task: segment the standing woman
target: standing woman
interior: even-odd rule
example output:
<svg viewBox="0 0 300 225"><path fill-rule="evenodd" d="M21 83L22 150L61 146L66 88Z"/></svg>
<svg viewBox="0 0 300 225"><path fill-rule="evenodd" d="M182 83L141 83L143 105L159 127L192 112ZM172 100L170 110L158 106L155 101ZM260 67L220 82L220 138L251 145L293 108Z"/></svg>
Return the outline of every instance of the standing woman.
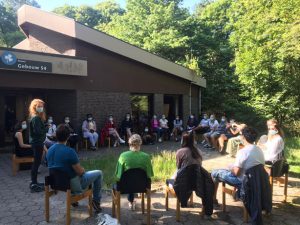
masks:
<svg viewBox="0 0 300 225"><path fill-rule="evenodd" d="M46 116L44 108L44 101L43 101L39 99L33 99L29 107L29 117L30 121L29 128L30 139L30 143L32 146L34 157L34 161L32 167L31 174L31 178L30 189L32 193L35 192L40 192L44 190L44 184L42 183L38 183L37 180L38 169L41 163L44 147L44 142L46 137L47 129L45 124Z"/></svg>

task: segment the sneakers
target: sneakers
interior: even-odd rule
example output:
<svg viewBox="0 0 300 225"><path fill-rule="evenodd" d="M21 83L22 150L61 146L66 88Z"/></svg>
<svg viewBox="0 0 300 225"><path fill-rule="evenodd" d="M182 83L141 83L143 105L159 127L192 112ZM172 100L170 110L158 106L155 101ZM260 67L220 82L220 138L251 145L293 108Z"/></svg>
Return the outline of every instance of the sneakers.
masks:
<svg viewBox="0 0 300 225"><path fill-rule="evenodd" d="M35 184L30 184L30 189L31 193L37 192L41 192L44 191L44 185L41 185L42 183L37 184L39 183Z"/></svg>
<svg viewBox="0 0 300 225"><path fill-rule="evenodd" d="M136 203L134 200L133 202L129 202L128 205L130 210L131 209L133 212L136 208Z"/></svg>
<svg viewBox="0 0 300 225"><path fill-rule="evenodd" d="M124 144L125 143L125 139L124 141L121 137L119 140L120 144Z"/></svg>
<svg viewBox="0 0 300 225"><path fill-rule="evenodd" d="M100 202L93 200L92 201L92 205L96 213L100 213L102 210L102 208L100 206Z"/></svg>
<svg viewBox="0 0 300 225"><path fill-rule="evenodd" d="M113 147L117 147L118 145L117 141L116 141L113 146Z"/></svg>
<svg viewBox="0 0 300 225"><path fill-rule="evenodd" d="M96 150L96 146L91 146L90 149L94 151Z"/></svg>
<svg viewBox="0 0 300 225"><path fill-rule="evenodd" d="M204 139L201 143L201 144L205 144L206 142Z"/></svg>

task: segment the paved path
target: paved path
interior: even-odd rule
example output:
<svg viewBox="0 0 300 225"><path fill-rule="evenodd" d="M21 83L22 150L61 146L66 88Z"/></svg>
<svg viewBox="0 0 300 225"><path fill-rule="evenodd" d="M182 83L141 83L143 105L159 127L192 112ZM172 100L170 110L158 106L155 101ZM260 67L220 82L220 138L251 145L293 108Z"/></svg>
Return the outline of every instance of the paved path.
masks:
<svg viewBox="0 0 300 225"><path fill-rule="evenodd" d="M30 171L21 171L14 177L11 170L11 153L0 154L0 225L28 225L65 224L65 193L59 193L50 200L50 223L44 222L44 193L30 193L29 189L30 175ZM201 210L201 200L196 197L194 199L195 204L193 208L189 208L181 209L182 213L181 223L176 222L175 217L175 209L176 203L174 198L171 198L169 204L169 211L165 211L164 206L164 195L162 190L157 190L152 196L151 212L152 224L189 225L195 224L216 225L225 225L229 224L238 225L244 224L242 220L242 202L233 202L230 196L227 196L227 212L224 213L220 210L214 210L213 219L209 220L202 219L199 213ZM274 189L273 210L272 215L264 218L265 224L270 225L284 224L285 225L296 225L300 224L300 179L289 178L288 199L288 204L281 203L282 198L283 188L276 185ZM135 212L129 210L127 204L126 196L122 196L121 224L135 225L145 224L145 215L141 215L140 203L140 199L137 199L137 208ZM72 224L93 225L97 225L97 216L88 217L87 206L87 201L82 201L77 209L71 208ZM216 168L224 168L234 160L221 155L215 152L204 151L204 159L203 166L209 170ZM178 143L171 142L167 142L163 144L144 147L148 150L155 151L160 151L166 149L174 150L178 147ZM113 151L117 153L123 151L124 148L116 149L102 149L95 152L80 152L80 158L87 158ZM104 191L102 203L103 212L111 215L111 199L110 192ZM47 169L42 167L39 177L40 182L47 173ZM221 201L220 191L218 197Z"/></svg>

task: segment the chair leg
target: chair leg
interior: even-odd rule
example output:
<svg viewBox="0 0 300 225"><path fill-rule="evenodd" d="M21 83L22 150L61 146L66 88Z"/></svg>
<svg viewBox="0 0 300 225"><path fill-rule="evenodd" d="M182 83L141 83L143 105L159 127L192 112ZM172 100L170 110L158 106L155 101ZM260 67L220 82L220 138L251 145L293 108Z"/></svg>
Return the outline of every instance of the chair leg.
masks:
<svg viewBox="0 0 300 225"><path fill-rule="evenodd" d="M151 192L148 188L147 193L147 225L150 225L151 221L150 222L151 218L150 216L151 206Z"/></svg>
<svg viewBox="0 0 300 225"><path fill-rule="evenodd" d="M142 202L141 203L142 210L142 214L144 214L145 208L144 194L145 193L141 193L142 197L141 196L142 200L141 198Z"/></svg>
<svg viewBox="0 0 300 225"><path fill-rule="evenodd" d="M288 173L285 173L284 188L284 201L286 204L287 200L287 193L288 179Z"/></svg>
<svg viewBox="0 0 300 225"><path fill-rule="evenodd" d="M111 140L109 136L108 141L108 146L110 149L111 145Z"/></svg>
<svg viewBox="0 0 300 225"><path fill-rule="evenodd" d="M245 206L243 206L243 218L245 223L248 223L249 217L248 212Z"/></svg>
<svg viewBox="0 0 300 225"><path fill-rule="evenodd" d="M49 185L45 186L45 218L46 222L49 222L49 186L47 186Z"/></svg>
<svg viewBox="0 0 300 225"><path fill-rule="evenodd" d="M66 205L66 225L70 225L71 223L71 214L70 216L71 212L70 213L71 209L71 190L67 190L67 194Z"/></svg>
<svg viewBox="0 0 300 225"><path fill-rule="evenodd" d="M226 200L225 185L226 185L223 181L222 184L222 209L224 213L226 210Z"/></svg>
<svg viewBox="0 0 300 225"><path fill-rule="evenodd" d="M13 159L12 165L13 175L14 176L16 176L16 174L18 170L19 164Z"/></svg>
<svg viewBox="0 0 300 225"><path fill-rule="evenodd" d="M166 211L167 211L169 207L168 206L168 202L169 204L168 199L169 196L167 195L169 194L168 192L168 188L166 185L165 190L165 207Z"/></svg>
<svg viewBox="0 0 300 225"><path fill-rule="evenodd" d="M271 202L273 202L273 177L271 176L269 177L271 188Z"/></svg>
<svg viewBox="0 0 300 225"><path fill-rule="evenodd" d="M114 214L116 214L115 199L115 192L116 191L112 190L112 217L113 217L117 216Z"/></svg>
<svg viewBox="0 0 300 225"><path fill-rule="evenodd" d="M120 192L116 191L116 200L117 212L117 216L116 214L117 218L119 224L120 222L120 204L121 198L120 200L121 195L120 197Z"/></svg>
<svg viewBox="0 0 300 225"><path fill-rule="evenodd" d="M179 222L180 220L180 203L178 198L176 198L176 221Z"/></svg>
<svg viewBox="0 0 300 225"><path fill-rule="evenodd" d="M92 200L92 195L89 195L89 199L88 200L89 204L88 207L89 211L89 215L92 216L93 214Z"/></svg>
<svg viewBox="0 0 300 225"><path fill-rule="evenodd" d="M190 207L193 207L193 191L192 193L189 200Z"/></svg>

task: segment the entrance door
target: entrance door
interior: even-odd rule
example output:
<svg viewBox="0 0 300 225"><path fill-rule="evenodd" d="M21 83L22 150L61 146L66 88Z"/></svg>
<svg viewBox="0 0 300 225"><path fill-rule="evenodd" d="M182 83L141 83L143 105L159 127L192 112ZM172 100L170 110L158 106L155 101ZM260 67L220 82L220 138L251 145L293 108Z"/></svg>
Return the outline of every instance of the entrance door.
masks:
<svg viewBox="0 0 300 225"><path fill-rule="evenodd" d="M176 115L179 115L182 120L182 96L180 95L164 95L164 114L167 118L168 119L170 128L173 128L173 120L175 119Z"/></svg>

